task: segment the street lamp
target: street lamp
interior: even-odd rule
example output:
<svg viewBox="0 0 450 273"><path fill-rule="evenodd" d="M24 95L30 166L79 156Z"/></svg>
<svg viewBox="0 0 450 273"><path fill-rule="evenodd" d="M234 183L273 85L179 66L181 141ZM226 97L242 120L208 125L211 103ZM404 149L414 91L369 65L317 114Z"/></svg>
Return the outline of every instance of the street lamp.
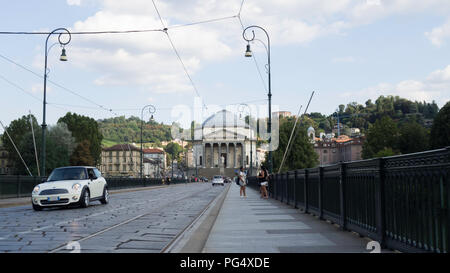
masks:
<svg viewBox="0 0 450 273"><path fill-rule="evenodd" d="M46 126L47 128L46 119L46 91L47 73L48 75L47 68L47 62L48 52L52 48L48 49L48 41L51 35L55 34L59 34L58 39L59 44L63 47L61 56L60 57L60 61L67 61L66 51L64 47L71 41L71 35L69 31L65 28L57 28L48 34L45 44L45 56L44 79L44 85L43 108L43 113L42 134L42 176L46 176L45 162L46 164ZM69 38L66 42L61 41L62 34L67 34Z"/></svg>
<svg viewBox="0 0 450 273"><path fill-rule="evenodd" d="M143 178L143 117L144 111L147 107L151 116L150 120L153 121L153 115L156 111L156 108L152 105L147 105L143 107L141 111L141 121L140 144L141 144L140 147L141 152L140 159L140 178Z"/></svg>
<svg viewBox="0 0 450 273"><path fill-rule="evenodd" d="M267 130L269 135L269 146L268 165L269 173L273 172L272 171L272 144L271 137L272 139L271 132L272 123L271 114L272 116L271 109L271 99L272 95L271 90L271 74L270 51L270 38L266 30L259 26L253 25L244 29L243 34L242 34L245 41L247 41L247 45L245 55L245 57L253 57L252 52L250 46L251 41L255 40L255 33L252 29L252 36L249 40L245 34L248 29L255 28L262 30L266 35L268 43L266 48L268 57L267 67L268 79L268 126Z"/></svg>

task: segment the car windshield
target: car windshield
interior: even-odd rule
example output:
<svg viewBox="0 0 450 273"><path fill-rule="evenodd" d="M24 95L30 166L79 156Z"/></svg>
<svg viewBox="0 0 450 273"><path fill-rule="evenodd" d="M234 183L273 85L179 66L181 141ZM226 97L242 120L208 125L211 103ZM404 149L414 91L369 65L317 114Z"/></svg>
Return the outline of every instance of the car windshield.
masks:
<svg viewBox="0 0 450 273"><path fill-rule="evenodd" d="M222 179L222 177L220 176L214 176L213 180L214 179Z"/></svg>
<svg viewBox="0 0 450 273"><path fill-rule="evenodd" d="M59 169L55 169L50 175L47 181L47 182L65 180L79 180L88 179L86 173L85 168L63 168Z"/></svg>

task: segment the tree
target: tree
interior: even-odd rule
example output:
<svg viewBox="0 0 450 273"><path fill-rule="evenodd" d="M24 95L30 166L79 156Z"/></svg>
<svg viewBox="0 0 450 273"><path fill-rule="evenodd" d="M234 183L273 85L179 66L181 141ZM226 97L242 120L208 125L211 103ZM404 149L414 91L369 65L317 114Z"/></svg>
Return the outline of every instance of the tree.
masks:
<svg viewBox="0 0 450 273"><path fill-rule="evenodd" d="M173 173L173 164L174 160L178 161L180 157L179 156L183 149L180 145L174 142L169 142L164 149L166 153L168 153L170 159L172 163L172 175Z"/></svg>
<svg viewBox="0 0 450 273"><path fill-rule="evenodd" d="M393 153L398 154L399 152L397 149L397 142L399 134L399 131L395 122L388 116L383 116L381 119L376 121L374 125L370 127L367 133L366 140L363 145L362 156L365 159L367 159L375 157L377 153L383 150L390 148L393 152Z"/></svg>
<svg viewBox="0 0 450 273"><path fill-rule="evenodd" d="M434 119L433 124L431 130L430 140L430 144L431 148L436 149L445 147L450 146L450 101L445 104L445 105L438 113Z"/></svg>
<svg viewBox="0 0 450 273"><path fill-rule="evenodd" d="M318 163L318 156L308 138L306 131L310 124L303 124L303 119L300 124L302 125L297 124L297 133L293 133L295 137L292 141L290 151L285 160L283 167L281 171L309 168L316 166ZM277 150L273 152L273 170L277 172L281 164L282 159L288 143L295 120L291 119L283 119L279 128L279 145Z"/></svg>
<svg viewBox="0 0 450 273"><path fill-rule="evenodd" d="M64 123L58 123L55 125L50 127L48 134L47 140L47 144L46 167L46 173L48 174L55 168L70 165L70 157L76 145L75 143L75 139L72 134Z"/></svg>
<svg viewBox="0 0 450 273"><path fill-rule="evenodd" d="M428 150L429 146L429 131L415 121L409 121L401 126L400 131L400 136L398 140L398 147L402 154L412 153L417 152Z"/></svg>
<svg viewBox="0 0 450 273"><path fill-rule="evenodd" d="M58 120L58 122L64 122L68 127L75 139L78 145L84 141L87 140L90 145L89 148L90 153L93 159L93 164L91 165L96 165L100 164L101 158L101 144L103 136L99 129L98 123L94 119L81 115L73 114L69 112L63 117Z"/></svg>
<svg viewBox="0 0 450 273"><path fill-rule="evenodd" d="M94 161L91 154L89 149L91 145L88 140L85 140L78 144L71 156L70 161L71 165L78 166L92 166L94 165Z"/></svg>
<svg viewBox="0 0 450 273"><path fill-rule="evenodd" d="M75 146L75 140L65 124L58 124L53 126L49 126L46 141L46 173L50 173L55 168L69 165L69 158ZM12 122L10 126L12 129L13 135L11 135L25 163L30 171L34 175L38 175L38 168L36 162L36 156L34 148L33 136L30 128L26 131L26 123L27 116L25 116L20 119ZM12 147L12 153L10 153L10 160L13 162L15 171L12 172L19 175L28 175L28 172L26 168L14 148ZM42 141L42 136L40 133L36 133L39 129L39 127L36 120L32 116L37 151L39 160L40 160ZM15 135L19 132L24 132L19 136ZM27 127L30 127L29 122Z"/></svg>
<svg viewBox="0 0 450 273"><path fill-rule="evenodd" d="M18 149L25 161L28 166L31 162L35 162L35 157L34 148L31 131L31 125L32 123L33 128L35 132L36 136L40 136L41 131L37 121L33 115L29 116L24 115L20 118L12 121L5 129L7 130L8 134L4 133L2 136L2 140L4 148L8 151L9 159L13 167L13 173L20 174L29 175L19 156L13 144L8 136L9 135ZM31 145L29 150L23 147L22 143L28 143ZM37 175L37 167L35 172L33 168L29 170ZM35 144L40 148L40 142ZM31 158L26 157L30 153ZM30 123L30 117L31 119L31 124Z"/></svg>

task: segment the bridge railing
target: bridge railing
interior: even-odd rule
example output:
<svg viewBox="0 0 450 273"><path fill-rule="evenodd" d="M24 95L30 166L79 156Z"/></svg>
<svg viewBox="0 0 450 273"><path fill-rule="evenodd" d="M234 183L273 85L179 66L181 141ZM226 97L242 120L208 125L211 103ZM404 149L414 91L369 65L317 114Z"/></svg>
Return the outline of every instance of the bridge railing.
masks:
<svg viewBox="0 0 450 273"><path fill-rule="evenodd" d="M412 154L343 163L270 175L268 191L271 197L291 205L304 211L315 215L322 219L339 225L341 229L353 231L379 242L382 247L400 250L406 252L427 252L448 253L450 248L449 242L450 230L450 147L448 148ZM258 188L257 179L253 176L249 181L249 187Z"/></svg>
<svg viewBox="0 0 450 273"><path fill-rule="evenodd" d="M0 199L7 198L30 197L33 189L36 185L40 184L45 177L17 176L5 176L3 174L0 178ZM120 189L140 187L147 187L161 185L165 184L161 178L122 178L105 178L107 182L109 189ZM187 183L191 181L185 179L173 179L169 184L174 184Z"/></svg>

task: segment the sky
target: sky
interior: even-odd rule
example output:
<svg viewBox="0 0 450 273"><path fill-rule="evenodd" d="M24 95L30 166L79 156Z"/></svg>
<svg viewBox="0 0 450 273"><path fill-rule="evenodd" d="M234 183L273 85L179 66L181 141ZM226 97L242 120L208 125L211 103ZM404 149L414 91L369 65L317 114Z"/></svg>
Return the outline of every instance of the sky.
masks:
<svg viewBox="0 0 450 273"><path fill-rule="evenodd" d="M259 25L268 32L270 39L272 94L273 109L297 112L301 104L305 107L312 91L315 93L308 111L330 114L341 104L356 102L363 104L369 99L375 100L380 95L397 95L408 99L428 102L435 101L441 108L450 98L450 0L293 0L153 0L73 0L11 1L1 0L0 19L0 31L49 32L62 26L72 32L118 30L167 29L168 35L162 31L140 33L85 35L73 34L69 43L65 46L68 62L59 62L61 51L56 34L50 37L48 58L48 78L46 123L52 125L69 111L99 119L121 116L140 116L142 107L149 104L155 105L154 119L170 125L174 120L183 124L194 118L200 121L222 108L237 109L241 102L261 110L254 115L267 115L267 52L262 43L269 44L263 31L254 30L256 40L250 43L255 59L244 57L247 42L243 39L242 26ZM7 126L11 121L31 112L42 123L43 111L42 107L45 41L47 35L0 35L0 121ZM144 119L148 119L151 114L144 112ZM171 40L180 58L171 46ZM201 24L190 23L209 21Z"/></svg>

